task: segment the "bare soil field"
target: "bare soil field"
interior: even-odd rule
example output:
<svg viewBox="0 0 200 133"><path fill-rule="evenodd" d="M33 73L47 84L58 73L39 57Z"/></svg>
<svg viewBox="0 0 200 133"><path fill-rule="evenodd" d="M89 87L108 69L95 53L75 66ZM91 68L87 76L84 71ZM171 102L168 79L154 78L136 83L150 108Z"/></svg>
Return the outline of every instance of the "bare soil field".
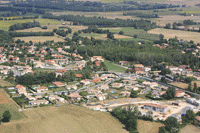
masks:
<svg viewBox="0 0 200 133"><path fill-rule="evenodd" d="M35 36L33 37L15 37L14 40L20 39L25 41L26 42L32 41L33 42L41 42L42 43L46 41L50 41L54 40L54 42L60 42L58 41L62 42L66 41L65 40L61 38L59 38L56 36L47 36L49 37L45 36Z"/></svg>
<svg viewBox="0 0 200 133"><path fill-rule="evenodd" d="M7 96L1 91L0 92L0 104L8 103L12 102L7 98L9 97L5 97Z"/></svg>
<svg viewBox="0 0 200 133"><path fill-rule="evenodd" d="M159 127L164 126L163 124L154 122L139 120L138 121L138 125L137 129L138 127L138 132L141 133L158 133L159 129Z"/></svg>
<svg viewBox="0 0 200 133"><path fill-rule="evenodd" d="M27 132L31 133L40 132L47 133L60 132L58 133L67 132L83 132L92 133L96 132L101 133L110 132L123 133L127 132L123 127L120 122L107 113L91 110L87 109L83 107L75 106L70 106L72 105L64 106L65 105L58 107L53 106L45 107L41 107L29 109L23 111L29 119L25 119L17 121L12 121L8 123L2 123L0 126L0 131L3 132L28 133Z"/></svg>
<svg viewBox="0 0 200 133"><path fill-rule="evenodd" d="M196 43L200 43L200 37L199 39L200 33L187 31L176 30L168 29L161 28L157 28L155 29L149 30L148 33L156 34L160 35L158 34L163 34L165 39L174 38L176 35L180 41L180 39L182 39L188 41L192 40Z"/></svg>
<svg viewBox="0 0 200 133"><path fill-rule="evenodd" d="M181 129L180 132L181 133L199 133L200 131L200 129L192 125L187 125L187 126Z"/></svg>

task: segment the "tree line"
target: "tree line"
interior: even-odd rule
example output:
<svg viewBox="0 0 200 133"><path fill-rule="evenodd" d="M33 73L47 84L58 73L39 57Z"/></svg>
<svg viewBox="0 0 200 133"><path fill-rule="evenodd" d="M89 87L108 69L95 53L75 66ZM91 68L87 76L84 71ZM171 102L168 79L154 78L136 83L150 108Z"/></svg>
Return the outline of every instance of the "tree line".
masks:
<svg viewBox="0 0 200 133"><path fill-rule="evenodd" d="M9 34L11 37L21 37L34 36L54 36L54 33L52 32L20 32L10 31Z"/></svg>
<svg viewBox="0 0 200 133"><path fill-rule="evenodd" d="M32 21L34 22L20 23L12 25L9 27L9 31L20 30L32 28L36 27L40 27L40 23L36 21Z"/></svg>
<svg viewBox="0 0 200 133"><path fill-rule="evenodd" d="M123 15L126 16L135 16L141 18L158 18L160 17L156 14L145 14L141 12L123 12Z"/></svg>
<svg viewBox="0 0 200 133"><path fill-rule="evenodd" d="M123 3L103 3L99 2L83 1L70 1L58 0L54 1L48 0L31 0L25 2L21 1L13 2L13 6L16 7L28 7L30 8L34 6L35 8L52 9L68 11L74 11L93 12L107 12L116 11L135 10L144 10L161 9L172 8L181 7L178 5L166 4L162 4L144 3L132 2L128 2L124 1Z"/></svg>
<svg viewBox="0 0 200 133"><path fill-rule="evenodd" d="M145 29L149 30L157 27L156 23L152 22L149 20L145 20L141 19L139 20L135 20L129 19L125 20L117 18L115 19L109 19L102 17L86 17L82 15L83 16L77 15L78 16L72 15L64 15L56 16L50 13L45 13L47 14L42 15L42 18L47 19L54 19L68 21L72 21L73 23L77 23L81 25L99 26L100 27L133 27L137 29Z"/></svg>
<svg viewBox="0 0 200 133"><path fill-rule="evenodd" d="M14 18L7 18L9 19L5 18L0 18L0 20L16 20L29 19L36 19L40 17L37 15L33 16L27 16Z"/></svg>

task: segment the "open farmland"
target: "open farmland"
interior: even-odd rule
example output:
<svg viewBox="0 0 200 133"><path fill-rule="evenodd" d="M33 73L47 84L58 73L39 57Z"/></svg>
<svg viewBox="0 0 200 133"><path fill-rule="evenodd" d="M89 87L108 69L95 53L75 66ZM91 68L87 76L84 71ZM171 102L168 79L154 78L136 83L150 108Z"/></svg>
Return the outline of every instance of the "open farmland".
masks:
<svg viewBox="0 0 200 133"><path fill-rule="evenodd" d="M17 120L23 118L25 118L26 117L23 112L19 112L18 109L20 108L14 101L10 99L8 95L2 90L0 90L0 115L1 115L5 112L3 111L9 110L11 114L12 115L11 120ZM1 125L0 127L1 129Z"/></svg>
<svg viewBox="0 0 200 133"><path fill-rule="evenodd" d="M200 43L200 37L199 39L200 33L196 32L184 31L179 30L175 30L160 28L155 28L157 29L153 29L149 31L148 32L148 33L155 34L160 35L158 34L163 34L165 39L174 38L176 35L180 41L180 39L182 39L186 41L188 41L192 40L196 43Z"/></svg>
<svg viewBox="0 0 200 133"><path fill-rule="evenodd" d="M132 27L119 27L117 28L101 28L104 29L108 29L110 32L117 33L117 34L121 31L125 32L124 33L124 35L132 37L135 35L139 36L137 38L148 40L153 40L151 41L156 40L160 39L159 38L158 35L154 34L150 34L145 31L142 29L135 29Z"/></svg>
<svg viewBox="0 0 200 133"><path fill-rule="evenodd" d="M83 107L73 106L69 105L67 106L54 107L52 106L39 108L29 109L28 109L23 112L27 115L28 119L24 119L23 121L18 121L12 122L12 121L8 124L1 123L3 124L0 127L0 131L5 132L25 133L29 132L30 133L41 132L45 133L46 132L99 132L97 133L103 132L101 133L110 132L115 132L120 133L127 132L123 127L119 121L114 118L110 115L109 114L97 111L90 110Z"/></svg>
<svg viewBox="0 0 200 133"><path fill-rule="evenodd" d="M175 83L169 83L172 85L185 89L189 86L188 85L187 83L177 82ZM194 84L195 82L197 85L197 87L200 87L200 81L193 81L191 82L192 86L193 89Z"/></svg>
<svg viewBox="0 0 200 133"><path fill-rule="evenodd" d="M5 94L1 91L0 92L0 104L10 103L11 102Z"/></svg>
<svg viewBox="0 0 200 133"><path fill-rule="evenodd" d="M138 120L138 125L137 129L138 127L138 132L141 133L158 133L159 129L159 127L164 126L164 124L153 122L141 120Z"/></svg>
<svg viewBox="0 0 200 133"><path fill-rule="evenodd" d="M200 131L200 129L196 127L193 125L188 125L186 126L180 130L180 133L199 133Z"/></svg>
<svg viewBox="0 0 200 133"><path fill-rule="evenodd" d="M65 40L61 38L59 38L56 36L47 36L49 37L45 36L34 36L32 37L16 37L14 38L15 40L20 39L25 41L26 42L32 41L33 42L39 42L52 41L53 40L55 42L64 42Z"/></svg>

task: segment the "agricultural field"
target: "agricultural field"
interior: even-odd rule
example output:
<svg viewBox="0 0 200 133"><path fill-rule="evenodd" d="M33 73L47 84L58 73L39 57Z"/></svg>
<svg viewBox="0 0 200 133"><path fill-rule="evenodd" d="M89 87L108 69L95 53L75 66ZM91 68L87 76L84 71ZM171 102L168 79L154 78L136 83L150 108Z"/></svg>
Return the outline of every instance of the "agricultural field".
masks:
<svg viewBox="0 0 200 133"><path fill-rule="evenodd" d="M175 83L169 83L172 85L185 89L189 86L188 85L187 83L177 82ZM193 89L194 84L195 82L197 85L197 87L200 87L200 81L193 81L191 82L192 86Z"/></svg>
<svg viewBox="0 0 200 133"><path fill-rule="evenodd" d="M5 81L2 79L0 79L0 85L1 87L5 87L14 86L12 83Z"/></svg>
<svg viewBox="0 0 200 133"><path fill-rule="evenodd" d="M188 41L192 40L196 43L200 43L200 37L199 39L200 33L196 32L185 31L177 30L167 29L161 28L158 28L150 30L149 29L148 33L153 34L158 34L156 35L163 34L165 39L174 38L175 36L178 37L179 40L182 39L186 41Z"/></svg>
<svg viewBox="0 0 200 133"><path fill-rule="evenodd" d="M193 125L188 125L186 126L180 130L180 133L199 133L200 131L200 129L196 127Z"/></svg>
<svg viewBox="0 0 200 133"><path fill-rule="evenodd" d="M16 41L18 39L25 40L23 41L27 42L31 41L35 43L36 42L42 42L40 43L47 41L52 41L53 40L55 42L64 42L65 40L57 36L35 36L31 37L15 37L14 40Z"/></svg>
<svg viewBox="0 0 200 133"><path fill-rule="evenodd" d="M138 127L138 132L141 133L158 133L159 129L159 127L164 126L164 124L153 122L141 120L138 120L138 125L137 129Z"/></svg>
<svg viewBox="0 0 200 133"><path fill-rule="evenodd" d="M18 120L26 117L23 112L19 112L18 109L20 108L13 100L9 98L7 94L4 94L6 93L2 90L0 90L0 116L2 115L4 111L9 110L11 114L12 115L11 120Z"/></svg>
<svg viewBox="0 0 200 133"><path fill-rule="evenodd" d="M7 124L2 123L0 127L0 131L5 132L25 133L26 132L32 133L39 132L92 132L100 132L98 133L111 132L123 133L127 132L123 127L123 125L117 120L107 113L91 110L83 107L68 105L66 106L64 105L59 107L51 106L39 108L35 108L24 110L25 115L29 118L28 119L21 121L9 122L11 123Z"/></svg>
<svg viewBox="0 0 200 133"><path fill-rule="evenodd" d="M122 72L125 72L126 69L124 68L111 63L109 61L105 60L104 62L105 64L108 69L108 71Z"/></svg>
<svg viewBox="0 0 200 133"><path fill-rule="evenodd" d="M33 19L22 19L24 20L4 20L0 21L1 22L0 29L0 30L4 30L7 31L11 25L13 25L19 23L24 23L28 22L33 21ZM51 19L47 19L37 18L39 19L34 19L36 21L40 22L41 26L47 25L45 26L50 25L62 25L63 21L60 21Z"/></svg>
<svg viewBox="0 0 200 133"><path fill-rule="evenodd" d="M119 27L115 28L101 28L104 29L108 29L110 32L117 33L117 34L121 31L125 32L124 33L124 35L132 37L135 35L139 36L136 38L138 39L153 40L151 41L156 40L160 39L159 38L159 36L155 34L148 33L142 29L135 29L131 27Z"/></svg>

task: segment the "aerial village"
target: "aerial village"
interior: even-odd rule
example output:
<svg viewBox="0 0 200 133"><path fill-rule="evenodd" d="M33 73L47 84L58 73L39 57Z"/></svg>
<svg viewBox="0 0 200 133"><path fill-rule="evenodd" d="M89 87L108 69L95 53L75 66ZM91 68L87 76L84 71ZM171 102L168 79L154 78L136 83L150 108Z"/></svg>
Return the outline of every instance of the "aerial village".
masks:
<svg viewBox="0 0 200 133"><path fill-rule="evenodd" d="M196 95L191 92L183 90L175 86L175 95L172 100L164 99L164 98L169 87L172 87L167 83L172 83L178 81L183 82L188 77L192 77L196 80L200 80L200 70L197 72L193 72L191 68L187 65L171 66L164 62L157 65L162 66L163 70L158 70L157 70L155 66L145 66L142 64L131 64L127 61L120 61L113 65L117 65L121 67L127 68L128 72L124 73L107 71L104 64L105 59L101 56L83 57L79 54L77 50L71 51L70 46L62 45L54 45L54 43L50 42L45 46L37 43L33 44L30 42L23 45L18 43L5 47L0 47L0 64L1 79L16 79L26 74L32 75L36 72L45 70L48 73L53 72L56 78L51 82L47 84L43 83L37 84L29 84L28 80L26 85L18 84L15 86L6 88L7 93L23 108L27 108L49 106L56 104L58 106L66 103L84 106L84 107L100 111L110 111L114 108L119 106L126 107L130 105L134 107L137 106L139 110L145 116L152 115L153 119L164 120L169 117L175 117L179 122L183 121L181 117L185 115L187 110L193 110L194 112L198 112L200 108L200 101L198 98L198 94ZM73 77L72 82L59 80L63 78L67 72L76 72L70 77ZM92 67L96 70L89 74L91 76L85 76L84 69L86 66ZM18 102L18 98L24 99L23 103ZM200 50L198 46L195 50L196 51ZM80 40L79 44L83 47L82 43ZM163 44L163 48L168 45ZM162 71L164 70L169 70L170 72ZM20 56L24 53L24 57ZM200 121L200 117L196 118Z"/></svg>

